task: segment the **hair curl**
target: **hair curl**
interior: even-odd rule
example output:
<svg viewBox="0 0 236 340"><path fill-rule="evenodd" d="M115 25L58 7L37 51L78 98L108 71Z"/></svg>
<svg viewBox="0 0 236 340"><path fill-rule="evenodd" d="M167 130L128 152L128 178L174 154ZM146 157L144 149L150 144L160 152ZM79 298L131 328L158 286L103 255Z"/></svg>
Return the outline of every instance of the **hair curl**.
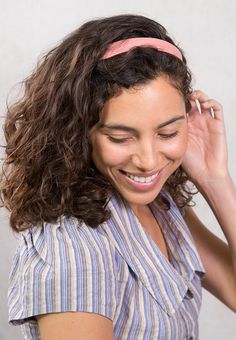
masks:
<svg viewBox="0 0 236 340"><path fill-rule="evenodd" d="M6 158L4 162L2 174L1 197L4 206L11 211L10 224L14 231L21 231L39 222L54 222L62 215L74 216L95 228L109 217L110 213L106 208L109 196L113 189L109 182L96 168L91 157L91 146L89 142L89 130L98 122L100 113L106 101L119 92L120 89L143 84L161 75L167 76L169 80L182 94L188 111L190 107L188 97L191 92L191 76L183 53L183 62L171 55L151 48L136 47L129 51L106 60L100 60L109 43L119 40L134 37L152 37L162 39L174 44L163 26L152 20L138 15L120 15L87 22L67 37L55 48L45 55L34 71L24 82L24 96L8 109L4 129L6 141ZM192 195L187 186L187 176L180 167L170 176L165 186L180 208L191 202ZM167 205L158 195L157 199L168 209Z"/></svg>

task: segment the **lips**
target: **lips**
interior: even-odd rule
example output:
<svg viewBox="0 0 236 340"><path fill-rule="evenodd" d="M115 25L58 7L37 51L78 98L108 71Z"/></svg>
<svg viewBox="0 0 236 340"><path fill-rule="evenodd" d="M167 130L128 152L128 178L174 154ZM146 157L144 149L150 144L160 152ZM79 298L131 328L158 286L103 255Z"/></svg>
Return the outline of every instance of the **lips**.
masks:
<svg viewBox="0 0 236 340"><path fill-rule="evenodd" d="M120 170L121 176L122 174L123 179L129 187L138 192L146 192L150 190L153 190L160 181L162 176L162 170L157 171L151 176L138 176L131 174L131 173Z"/></svg>
<svg viewBox="0 0 236 340"><path fill-rule="evenodd" d="M128 177L135 181L135 182L142 183L149 183L151 182L158 176L159 172L158 170L158 172L151 176L141 176L133 175L129 173L125 173L127 177Z"/></svg>

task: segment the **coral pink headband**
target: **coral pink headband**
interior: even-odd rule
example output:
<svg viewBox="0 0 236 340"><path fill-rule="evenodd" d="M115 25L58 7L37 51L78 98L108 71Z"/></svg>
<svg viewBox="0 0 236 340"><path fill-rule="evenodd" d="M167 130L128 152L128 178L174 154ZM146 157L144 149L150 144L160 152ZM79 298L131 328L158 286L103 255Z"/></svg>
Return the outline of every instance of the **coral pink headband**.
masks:
<svg viewBox="0 0 236 340"><path fill-rule="evenodd" d="M179 49L175 46L167 41L155 38L143 37L138 37L136 38L131 38L117 41L108 45L108 48L104 54L101 59L107 59L112 57L118 54L126 52L130 50L131 48L140 46L151 47L159 50L173 55L181 60L182 60L182 55Z"/></svg>

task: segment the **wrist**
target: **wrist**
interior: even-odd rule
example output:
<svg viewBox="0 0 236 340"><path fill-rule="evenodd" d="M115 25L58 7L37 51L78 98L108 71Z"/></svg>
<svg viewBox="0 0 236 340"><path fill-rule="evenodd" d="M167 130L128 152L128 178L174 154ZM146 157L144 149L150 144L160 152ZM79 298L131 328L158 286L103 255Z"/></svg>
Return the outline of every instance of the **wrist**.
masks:
<svg viewBox="0 0 236 340"><path fill-rule="evenodd" d="M223 187L231 186L233 183L233 181L228 171L229 170L223 171L223 170L211 175L205 174L204 172L200 172L197 179L196 177L193 181L195 185L198 189L199 191L218 190L218 188Z"/></svg>
<svg viewBox="0 0 236 340"><path fill-rule="evenodd" d="M212 202L218 201L224 199L224 201L228 197L236 196L236 190L235 185L232 179L228 173L227 176L221 177L222 178L217 178L203 179L199 185L195 185L200 192L206 199L209 203Z"/></svg>

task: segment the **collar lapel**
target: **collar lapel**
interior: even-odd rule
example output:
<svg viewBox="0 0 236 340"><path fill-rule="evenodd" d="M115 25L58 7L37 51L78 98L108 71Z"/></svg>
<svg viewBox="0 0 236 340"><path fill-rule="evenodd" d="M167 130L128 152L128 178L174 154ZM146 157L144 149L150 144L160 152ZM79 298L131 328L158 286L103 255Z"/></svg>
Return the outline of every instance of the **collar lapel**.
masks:
<svg viewBox="0 0 236 340"><path fill-rule="evenodd" d="M148 235L135 216L132 211L122 198L113 196L108 204L111 214L111 218L102 224L111 241L117 250L124 259L130 268L165 312L171 315L177 310L185 295L189 287L186 280L181 276L161 253L152 239Z"/></svg>

